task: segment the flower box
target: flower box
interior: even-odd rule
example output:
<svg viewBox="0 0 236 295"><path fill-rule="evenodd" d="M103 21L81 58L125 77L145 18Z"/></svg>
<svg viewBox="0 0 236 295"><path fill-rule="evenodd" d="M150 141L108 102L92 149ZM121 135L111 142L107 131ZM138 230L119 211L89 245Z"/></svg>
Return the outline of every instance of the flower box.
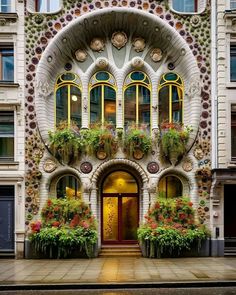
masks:
<svg viewBox="0 0 236 295"><path fill-rule="evenodd" d="M32 242L28 240L25 240L24 258L29 259L57 259L58 257L58 250L56 246L52 251L51 256L49 252L49 250L47 253L43 253L36 251L34 246ZM79 258L94 258L98 256L98 246L97 244L93 244L91 247L90 253L89 256L87 255L86 250L85 248L80 249L80 248L72 250L72 251L66 258L66 259Z"/></svg>
<svg viewBox="0 0 236 295"><path fill-rule="evenodd" d="M150 258L164 258L191 257L209 257L210 255L210 241L211 240L207 239L205 240L199 241L199 245L197 240L196 242L192 244L192 246L190 250L183 249L185 250L179 251L181 252L174 251L171 253L167 251L161 253L160 249L158 248L158 244L152 241L148 240L143 240L139 242L142 254L143 257Z"/></svg>

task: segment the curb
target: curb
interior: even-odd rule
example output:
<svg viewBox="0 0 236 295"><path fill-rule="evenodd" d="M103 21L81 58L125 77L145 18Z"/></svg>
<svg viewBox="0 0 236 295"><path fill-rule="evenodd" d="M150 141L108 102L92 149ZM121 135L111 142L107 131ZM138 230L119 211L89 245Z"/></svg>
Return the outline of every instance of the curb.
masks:
<svg viewBox="0 0 236 295"><path fill-rule="evenodd" d="M108 283L110 284L104 283L91 283L59 284L15 284L10 284L0 285L0 291L21 290L58 290L59 287L61 291L62 290L109 290L113 289L117 290L122 289L134 289L165 288L195 288L202 287L200 288L207 287L236 287L236 281L202 281L198 282L190 281L187 282L182 281L178 282L158 282L124 283Z"/></svg>

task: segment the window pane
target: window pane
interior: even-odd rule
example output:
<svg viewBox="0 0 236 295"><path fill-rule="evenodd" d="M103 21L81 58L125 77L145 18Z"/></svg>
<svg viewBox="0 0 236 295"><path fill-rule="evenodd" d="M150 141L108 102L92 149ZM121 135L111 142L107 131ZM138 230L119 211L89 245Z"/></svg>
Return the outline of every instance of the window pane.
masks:
<svg viewBox="0 0 236 295"><path fill-rule="evenodd" d="M80 127L81 127L81 93L80 89L75 86L70 86L70 110L71 114L70 116L72 121L76 122L77 126Z"/></svg>
<svg viewBox="0 0 236 295"><path fill-rule="evenodd" d="M145 124L148 126L150 126L150 90L143 86L139 86L139 124Z"/></svg>
<svg viewBox="0 0 236 295"><path fill-rule="evenodd" d="M109 78L109 74L105 72L100 72L96 74L96 79L99 81L107 81Z"/></svg>
<svg viewBox="0 0 236 295"><path fill-rule="evenodd" d="M76 197L80 198L81 196L81 187L79 181L73 176L64 176L58 181L57 186L57 198L62 198L67 197L71 198Z"/></svg>
<svg viewBox="0 0 236 295"><path fill-rule="evenodd" d="M168 86L164 86L164 87L160 89L159 94L159 124L160 124L164 122L169 122L169 91L170 87Z"/></svg>
<svg viewBox="0 0 236 295"><path fill-rule="evenodd" d="M9 48L1 48L0 51L1 59L1 63L2 75L1 80L6 81L14 81L14 62L13 49Z"/></svg>
<svg viewBox="0 0 236 295"><path fill-rule="evenodd" d="M142 81L144 78L145 77L143 73L141 72L133 72L131 75L131 79L135 81Z"/></svg>
<svg viewBox="0 0 236 295"><path fill-rule="evenodd" d="M236 111L232 108L235 108L235 106L232 106L231 117L231 157L236 159Z"/></svg>
<svg viewBox="0 0 236 295"><path fill-rule="evenodd" d="M124 122L126 128L130 122L136 122L136 87L135 85L126 89L124 96Z"/></svg>
<svg viewBox="0 0 236 295"><path fill-rule="evenodd" d="M230 8L232 9L236 9L236 0L230 0Z"/></svg>
<svg viewBox="0 0 236 295"><path fill-rule="evenodd" d="M173 9L179 12L197 12L197 8L195 4L196 0L172 0L173 5Z"/></svg>
<svg viewBox="0 0 236 295"><path fill-rule="evenodd" d="M13 160L14 158L14 138L6 137L7 138L1 137L0 138L0 160Z"/></svg>
<svg viewBox="0 0 236 295"><path fill-rule="evenodd" d="M11 12L11 0L1 0L0 3L0 12L6 13Z"/></svg>
<svg viewBox="0 0 236 295"><path fill-rule="evenodd" d="M230 48L230 80L232 81L236 81L236 45L231 45Z"/></svg>
<svg viewBox="0 0 236 295"><path fill-rule="evenodd" d="M179 87L173 86L172 87L172 121L175 122L182 122L182 91Z"/></svg>
<svg viewBox="0 0 236 295"><path fill-rule="evenodd" d="M182 196L182 184L180 180L177 177L173 176L166 176L161 179L158 185L158 192L160 197L171 198L175 198L181 196Z"/></svg>
<svg viewBox="0 0 236 295"><path fill-rule="evenodd" d="M94 88L93 88L90 93L90 123L101 122L101 118L102 108L101 104L102 102L101 92L102 86L98 86Z"/></svg>
<svg viewBox="0 0 236 295"><path fill-rule="evenodd" d="M105 121L109 122L113 122L114 125L116 125L116 93L114 89L108 86L104 86L104 117Z"/></svg>
<svg viewBox="0 0 236 295"><path fill-rule="evenodd" d="M68 87L67 85L59 88L56 93L56 124L60 123L61 121L68 120Z"/></svg>

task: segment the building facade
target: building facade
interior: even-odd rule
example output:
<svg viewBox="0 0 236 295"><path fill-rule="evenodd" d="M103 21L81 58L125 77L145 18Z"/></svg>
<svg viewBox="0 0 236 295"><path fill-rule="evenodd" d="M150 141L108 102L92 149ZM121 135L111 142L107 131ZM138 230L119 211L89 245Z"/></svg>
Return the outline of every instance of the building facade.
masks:
<svg viewBox="0 0 236 295"><path fill-rule="evenodd" d="M181 1L101 1L38 1L28 0L25 9L25 147L25 197L20 206L24 206L25 238L31 221L40 218L40 211L48 198L58 198L72 195L83 198L90 206L98 222L99 240L99 247L104 244L120 244L135 243L137 239L136 232L138 225L144 221L144 216L158 194L167 197L189 196L194 205L201 223L207 225L213 232L214 255L223 255L220 251L220 239L215 234L219 219L215 214L215 201L211 200L212 137L211 70L211 8L207 0ZM109 157L103 150L93 154L83 153L74 161L63 161L57 158L50 147L50 135L62 121L79 132L92 128L99 123L102 130L107 124L112 124L112 132L118 137L124 138L131 126L143 128L152 141L152 148L147 154L128 153L125 144L119 144L116 153ZM182 156L163 159L159 141L164 127L175 125L189 127L191 131ZM17 247L14 252L20 253Z"/></svg>
<svg viewBox="0 0 236 295"><path fill-rule="evenodd" d="M0 60L1 64L0 73L0 250L1 254L13 255L16 254L23 258L25 230L24 203L24 175L25 171L24 158L25 151L24 146L25 139L24 132L24 90L25 82L24 23L24 5L23 1L0 1Z"/></svg>
<svg viewBox="0 0 236 295"><path fill-rule="evenodd" d="M235 137L235 56L234 52L235 46L235 1L219 1L214 10L215 18L214 22L216 23L213 40L214 42L213 47L218 48L213 52L216 62L216 67L213 79L215 81L213 89L213 99L212 106L215 110L212 110L213 116L212 120L214 133L213 136L215 139L213 143L214 150L212 154L213 158L213 174L212 197L213 206L212 209L213 222L218 231L218 238L224 250L220 252L230 253L235 252L236 242L235 220L235 215L233 210L235 202L236 181L235 158L235 148L236 146Z"/></svg>

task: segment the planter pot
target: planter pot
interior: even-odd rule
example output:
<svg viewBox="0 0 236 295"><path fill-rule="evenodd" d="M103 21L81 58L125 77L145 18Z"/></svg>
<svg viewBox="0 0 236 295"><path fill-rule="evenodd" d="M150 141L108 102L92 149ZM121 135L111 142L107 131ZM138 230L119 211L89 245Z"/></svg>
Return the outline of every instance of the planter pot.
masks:
<svg viewBox="0 0 236 295"><path fill-rule="evenodd" d="M175 251L171 253L167 252L165 252L161 253L160 249L156 243L149 240L140 241L140 246L142 254L143 257L150 258L156 258L183 257L209 257L210 255L210 241L208 238L207 240L201 241L201 244L199 248L198 241L197 241L193 244L191 249L189 250L184 250L180 252Z"/></svg>
<svg viewBox="0 0 236 295"><path fill-rule="evenodd" d="M145 153L141 150L137 148L137 149L134 150L133 155L134 159L139 160L143 158L144 154Z"/></svg>
<svg viewBox="0 0 236 295"><path fill-rule="evenodd" d="M107 153L103 150L98 150L96 154L96 157L101 160L103 160L107 158Z"/></svg>
<svg viewBox="0 0 236 295"><path fill-rule="evenodd" d="M57 254L58 252L56 246L55 249L52 251L51 256L49 252L45 253L43 253L35 251L34 245L29 240L25 240L24 257L27 259L57 259ZM91 252L89 257L88 256L85 249L75 249L65 258L67 259L76 258L94 258L98 256L98 248L97 244L93 244L91 248Z"/></svg>

